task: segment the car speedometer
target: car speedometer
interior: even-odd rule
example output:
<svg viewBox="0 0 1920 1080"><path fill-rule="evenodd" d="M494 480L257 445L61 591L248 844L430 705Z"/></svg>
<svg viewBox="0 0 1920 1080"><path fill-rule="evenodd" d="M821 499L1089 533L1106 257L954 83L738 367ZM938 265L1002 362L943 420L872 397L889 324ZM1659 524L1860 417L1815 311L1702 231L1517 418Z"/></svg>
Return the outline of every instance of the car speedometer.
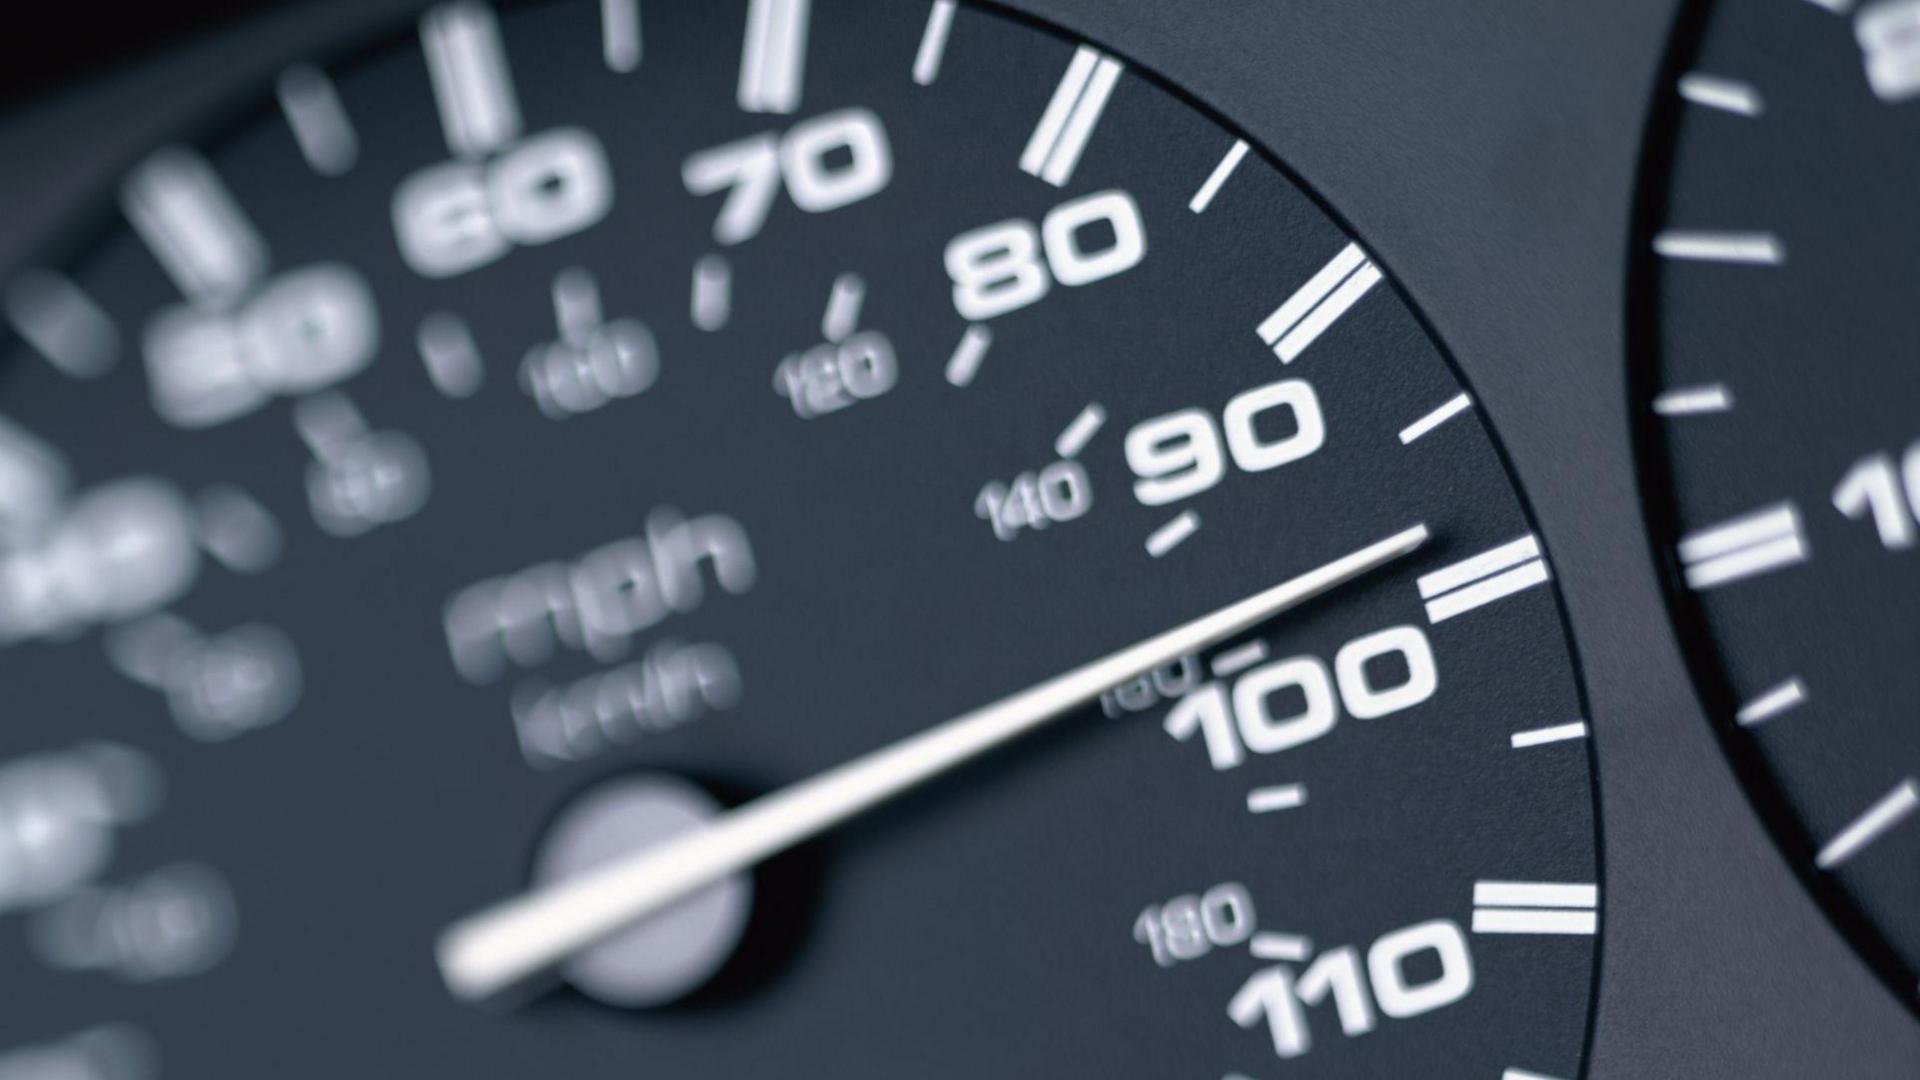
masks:
<svg viewBox="0 0 1920 1080"><path fill-rule="evenodd" d="M735 6L565 5L434 7L403 38L285 70L257 108L227 126L159 146L128 170L98 219L6 290L16 336L0 380L0 680L10 689L0 796L0 964L23 975L5 1030L96 1063L101 1075L574 1075L878 1075L1210 1075L1575 1077L1583 1067L1601 895L1586 720L1546 551L1464 383L1365 243L1254 146L1124 57L985 7L759 0ZM551 957L501 1010L455 1001L433 959L441 930L505 897L544 895L595 867L1004 696L1415 529L1418 547L1251 630L1184 651L830 835L702 884L656 920Z"/></svg>

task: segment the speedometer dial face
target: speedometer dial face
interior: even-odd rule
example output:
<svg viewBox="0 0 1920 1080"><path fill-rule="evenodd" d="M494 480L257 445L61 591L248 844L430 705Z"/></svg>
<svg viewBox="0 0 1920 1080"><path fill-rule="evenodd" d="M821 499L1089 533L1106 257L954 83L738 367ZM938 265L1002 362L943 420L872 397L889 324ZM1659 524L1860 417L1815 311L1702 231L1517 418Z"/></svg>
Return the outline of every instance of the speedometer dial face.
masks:
<svg viewBox="0 0 1920 1080"><path fill-rule="evenodd" d="M69 252L13 279L1 408L0 678L9 691L0 782L0 945L9 1038L104 1077L415 1075L1138 1075L1574 1077L1582 1070L1600 897L1586 725L1546 555L1469 393L1370 253L1257 149L1123 59L985 8L791 0L638 6L438 7L385 46L285 73L260 107L140 160ZM434 962L440 932L500 899L541 890L866 753L1398 535L1425 544L1272 619L1106 690L1055 721L638 925L554 957L553 976L485 1009L455 999Z"/></svg>
<svg viewBox="0 0 1920 1080"><path fill-rule="evenodd" d="M1915 78L1920 5L1898 1L1849 6L1774 2L1713 5L1678 93L1681 104L1661 220L1651 238L1647 344L1641 376L1651 465L1667 476L1650 494L1698 675L1753 791L1787 850L1903 999L1920 1006L1920 734L1913 707L1920 696L1919 560L1913 551L1920 528L1920 383L1911 359L1908 288L1916 273L1910 193L1920 161L1909 149L1920 136L1920 79Z"/></svg>

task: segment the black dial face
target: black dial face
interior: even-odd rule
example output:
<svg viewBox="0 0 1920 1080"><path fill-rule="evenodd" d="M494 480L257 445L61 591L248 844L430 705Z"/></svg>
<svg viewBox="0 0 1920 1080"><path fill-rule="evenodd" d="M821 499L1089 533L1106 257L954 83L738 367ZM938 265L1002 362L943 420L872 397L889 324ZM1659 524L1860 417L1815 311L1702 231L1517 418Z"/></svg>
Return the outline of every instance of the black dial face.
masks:
<svg viewBox="0 0 1920 1080"><path fill-rule="evenodd" d="M843 2L607 4L439 7L384 47L284 73L268 102L209 136L158 149L129 171L101 225L6 293L16 339L0 382L1 571L0 959L9 1038L111 1077L414 1075L1185 1075L1573 1077L1582 1071L1600 898L1586 721L1546 555L1468 391L1370 254L1257 149L1126 61L986 8ZM1287 612L1107 690L1053 722L557 964L557 978L484 1009L455 999L433 945L461 917L559 880L1395 536L1426 543Z"/></svg>
<svg viewBox="0 0 1920 1080"><path fill-rule="evenodd" d="M1698 678L1753 793L1793 858L1900 996L1913 1005L1920 966L1920 649L1920 440L1920 376L1913 363L1909 292L1920 262L1907 229L1920 163L1920 4L1782 2L1713 4L1677 88L1678 120L1666 188L1648 253L1647 333L1639 375L1651 475L1650 502Z"/></svg>

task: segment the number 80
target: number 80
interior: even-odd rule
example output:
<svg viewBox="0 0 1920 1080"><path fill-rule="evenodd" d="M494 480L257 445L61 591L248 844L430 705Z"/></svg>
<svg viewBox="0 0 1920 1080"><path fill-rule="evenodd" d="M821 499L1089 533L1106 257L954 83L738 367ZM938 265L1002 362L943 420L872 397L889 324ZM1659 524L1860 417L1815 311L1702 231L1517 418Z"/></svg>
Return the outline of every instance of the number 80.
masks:
<svg viewBox="0 0 1920 1080"><path fill-rule="evenodd" d="M1037 231L1032 222L1014 219L971 230L954 238L946 247L944 261L953 285L952 295L957 312L968 321L985 321L1029 305L1046 296L1054 280L1068 287L1085 285L1116 275L1140 263L1147 246L1138 207L1127 192L1114 190L1085 196L1058 206L1048 213ZM1083 232L1100 221L1106 223L1112 234L1111 244L1092 252L1083 245Z"/></svg>

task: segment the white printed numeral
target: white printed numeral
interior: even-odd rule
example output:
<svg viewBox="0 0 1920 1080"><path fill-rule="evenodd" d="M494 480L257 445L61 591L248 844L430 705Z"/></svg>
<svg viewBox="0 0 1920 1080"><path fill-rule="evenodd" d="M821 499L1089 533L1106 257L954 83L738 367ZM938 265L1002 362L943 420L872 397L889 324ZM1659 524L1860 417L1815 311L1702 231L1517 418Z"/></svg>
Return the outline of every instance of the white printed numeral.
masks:
<svg viewBox="0 0 1920 1080"><path fill-rule="evenodd" d="M1057 206L1045 216L1038 230L1029 220L1011 219L964 232L948 243L944 256L956 311L968 321L985 321L1027 306L1045 297L1054 281L1072 288L1107 279L1139 264L1146 252L1145 231L1136 202L1126 191L1112 190L1084 196ZM1112 242L1101 250L1084 247L1083 232L1097 223L1105 223Z"/></svg>
<svg viewBox="0 0 1920 1080"><path fill-rule="evenodd" d="M836 342L829 342L786 357L776 368L774 382L776 392L787 398L796 416L809 420L882 395L892 388L898 376L898 364L889 338L876 331L865 331Z"/></svg>
<svg viewBox="0 0 1920 1080"><path fill-rule="evenodd" d="M1009 483L990 482L981 489L974 504L975 515L989 522L998 540L1013 541L1024 529L1041 530L1053 524L1065 523L1083 517L1092 506L1092 488L1084 467L1072 460L1059 460L1036 471L1022 472Z"/></svg>
<svg viewBox="0 0 1920 1080"><path fill-rule="evenodd" d="M1290 378L1245 391L1228 401L1218 427L1209 412L1193 407L1141 422L1128 432L1124 444L1127 461L1137 478L1133 491L1142 505L1159 506L1189 498L1216 486L1225 476L1228 457L1244 472L1263 472L1303 459L1320 449L1325 440L1325 425L1318 400L1308 382ZM1278 411L1288 417L1287 432L1271 439L1262 438L1261 424L1274 428Z"/></svg>
<svg viewBox="0 0 1920 1080"><path fill-rule="evenodd" d="M1306 655L1267 662L1239 674L1230 691L1220 680L1207 683L1175 704L1163 722L1164 731L1179 741L1187 741L1197 732L1201 735L1213 768L1221 771L1241 765L1248 751L1265 755L1292 749L1327 735L1338 722L1341 704L1356 719L1375 719L1411 708L1430 699L1437 689L1437 669L1427 637L1415 626L1397 626L1354 639L1337 652L1331 678L1322 660ZM1406 675L1395 685L1376 685L1371 665L1392 655ZM1298 700L1304 704L1294 715L1274 716L1275 700Z"/></svg>
<svg viewBox="0 0 1920 1080"><path fill-rule="evenodd" d="M424 168L400 182L390 209L401 254L413 271L430 278L448 278L494 262L516 246L540 245L583 230L603 219L611 206L614 189L602 145L592 133L580 128L557 128L523 139L519 109L495 16L487 5L462 2L434 8L421 19L421 39L446 140L455 160Z"/></svg>
<svg viewBox="0 0 1920 1080"><path fill-rule="evenodd" d="M1920 523L1920 442L1915 442L1906 450L1897 468L1891 454L1877 453L1861 459L1849 469L1833 492L1832 500L1835 508L1853 520L1870 515L1883 546L1891 550L1909 549L1915 546Z"/></svg>
<svg viewBox="0 0 1920 1080"><path fill-rule="evenodd" d="M1242 884L1224 881L1198 895L1183 895L1143 909L1134 923L1133 934L1135 940L1147 946L1155 963L1162 967L1171 967L1180 962L1197 959L1215 949L1239 945L1254 934L1255 915L1251 896Z"/></svg>
<svg viewBox="0 0 1920 1080"><path fill-rule="evenodd" d="M598 286L591 274L575 267L557 275L552 289L559 337L529 349L519 368L520 384L546 418L559 420L590 412L617 400L635 396L649 389L657 379L660 366L657 343L649 327L634 318L605 319L602 314Z"/></svg>
<svg viewBox="0 0 1920 1080"><path fill-rule="evenodd" d="M302 399L294 407L295 428L314 456L307 469L309 505L317 525L329 535L344 539L360 536L380 526L400 522L421 511L428 499L432 480L426 454L417 441L401 431L372 431L353 404L338 391Z"/></svg>
<svg viewBox="0 0 1920 1080"><path fill-rule="evenodd" d="M1252 1028L1265 1020L1277 1057L1296 1058L1312 1049L1305 1008L1331 999L1342 1033L1350 1037L1366 1033L1376 1026L1374 1007L1391 1020L1414 1017L1459 1001L1471 992L1475 979L1471 957L1462 930L1451 920L1435 920L1409 926L1381 936L1368 948L1364 973L1357 948L1345 946L1323 952L1298 974L1288 965L1269 966L1247 980L1229 1003L1227 1015L1243 1028ZM1409 962L1424 953L1432 953L1432 961L1415 966ZM1423 982L1411 972L1422 972Z"/></svg>
<svg viewBox="0 0 1920 1080"><path fill-rule="evenodd" d="M379 329L371 289L353 270L341 264L320 264L277 275L235 311L210 310L188 304L167 309L154 317L143 336L151 399L157 412L170 423L181 428L206 428L247 414L277 394L298 395L336 384L363 369L377 352Z"/></svg>
<svg viewBox="0 0 1920 1080"><path fill-rule="evenodd" d="M611 175L599 140L585 129L561 127L517 142L490 161L452 161L424 169L405 179L395 193L392 212L399 247L406 262L416 272L431 278L452 277L495 261L516 246L536 246L583 230L603 219L614 199Z"/></svg>
<svg viewBox="0 0 1920 1080"><path fill-rule="evenodd" d="M783 138L768 132L693 154L682 166L682 180L688 191L698 197L730 188L712 232L721 245L739 244L761 232L784 177L786 189L796 206L809 213L823 213L852 204L884 190L892 176L892 156L884 128L878 117L865 108L850 108L815 117L794 126Z"/></svg>
<svg viewBox="0 0 1920 1080"><path fill-rule="evenodd" d="M269 278L267 247L205 160L190 151L170 147L155 153L136 169L123 188L123 207L138 233L191 303L161 310L147 325L143 342L151 399L162 418L183 429L212 426L247 414L277 394L300 394L332 385L363 369L378 348L378 321L371 290L355 271L339 263L307 266Z"/></svg>
<svg viewBox="0 0 1920 1080"><path fill-rule="evenodd" d="M1920 94L1920 3L1915 0L1893 0L1864 6L1858 15L1855 27L1856 39L1861 49L1869 84L1876 96L1887 103L1903 101Z"/></svg>
<svg viewBox="0 0 1920 1080"><path fill-rule="evenodd" d="M119 622L150 613L173 603L192 585L201 567L193 517L185 500L169 484L150 478L130 478L102 484L78 496L61 515L36 523L41 528L26 542L0 550L0 646L35 637L54 640L70 637L93 622Z"/></svg>

